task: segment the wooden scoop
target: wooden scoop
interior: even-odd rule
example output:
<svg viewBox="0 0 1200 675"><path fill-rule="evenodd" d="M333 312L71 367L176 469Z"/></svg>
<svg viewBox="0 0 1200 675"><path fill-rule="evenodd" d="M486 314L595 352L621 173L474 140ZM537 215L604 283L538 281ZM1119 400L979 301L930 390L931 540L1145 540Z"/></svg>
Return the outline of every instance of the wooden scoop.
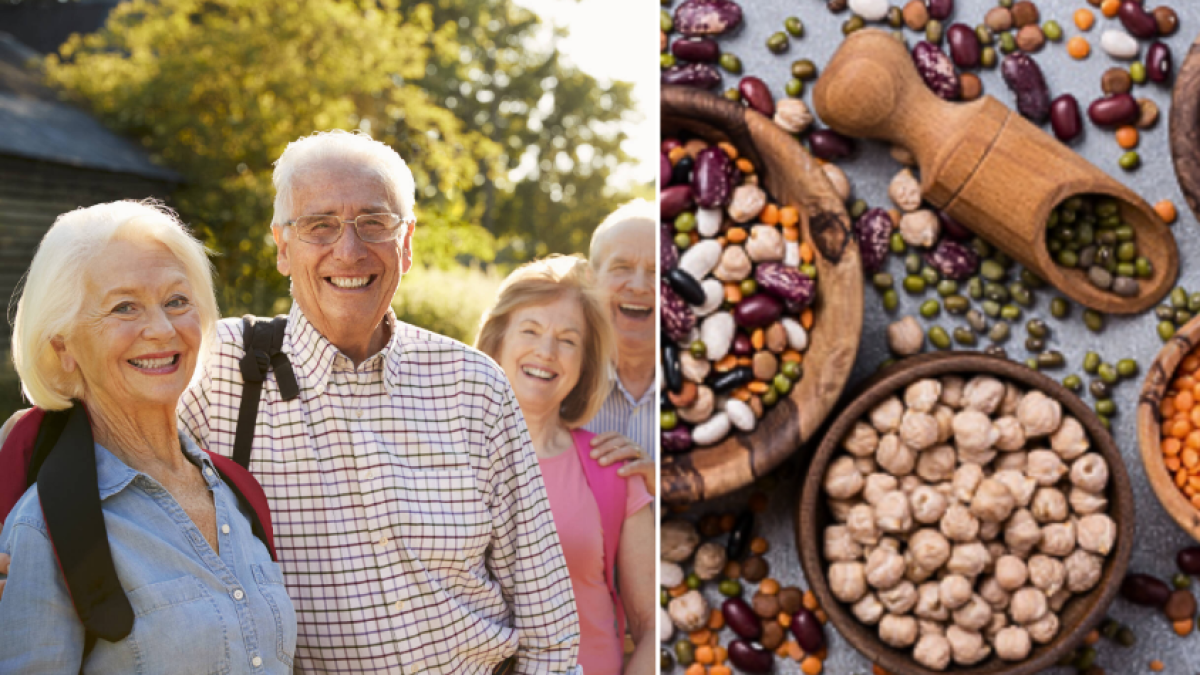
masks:
<svg viewBox="0 0 1200 675"><path fill-rule="evenodd" d="M1129 314L1149 309L1169 292L1178 276L1178 252L1173 235L1149 203L990 95L969 103L944 102L925 86L906 48L886 32L863 29L846 40L825 69L812 95L816 111L828 126L845 135L886 140L911 150L920 165L923 198L977 233L1074 300L1105 313ZM1139 252L1151 261L1154 271L1152 278L1139 280L1139 294L1126 298L1097 288L1088 281L1084 271L1058 266L1046 249L1046 224L1051 210L1069 197L1086 194L1108 195L1120 201L1122 220L1134 227Z"/></svg>

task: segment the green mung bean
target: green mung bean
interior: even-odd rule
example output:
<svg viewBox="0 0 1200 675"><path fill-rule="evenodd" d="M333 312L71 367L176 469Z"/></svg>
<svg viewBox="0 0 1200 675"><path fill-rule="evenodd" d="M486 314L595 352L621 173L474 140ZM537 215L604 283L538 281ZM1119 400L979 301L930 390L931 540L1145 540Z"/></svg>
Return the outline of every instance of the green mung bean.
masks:
<svg viewBox="0 0 1200 675"><path fill-rule="evenodd" d="M1051 20L1044 23L1042 27L1042 32L1047 39L1053 42L1057 42L1062 39L1063 35L1061 26L1055 20Z"/></svg>
<svg viewBox="0 0 1200 675"><path fill-rule="evenodd" d="M902 10L899 7L893 6L889 8L886 17L886 22L892 29L899 29L904 26L904 22Z"/></svg>
<svg viewBox="0 0 1200 675"><path fill-rule="evenodd" d="M889 272L878 272L872 276L872 282L875 287L880 290L885 290L893 287L894 283L894 278Z"/></svg>
<svg viewBox="0 0 1200 675"><path fill-rule="evenodd" d="M1093 332L1101 332L1104 328L1105 320L1104 315L1094 310L1089 309L1084 311L1083 316L1083 320L1086 327Z"/></svg>
<svg viewBox="0 0 1200 675"><path fill-rule="evenodd" d="M940 306L937 300L930 299L921 304L919 309L920 313L923 317L931 319L937 316L940 312Z"/></svg>
<svg viewBox="0 0 1200 675"><path fill-rule="evenodd" d="M1163 321L1158 324L1157 331L1160 338L1164 343L1169 340L1175 335L1176 328L1174 323L1167 321Z"/></svg>
<svg viewBox="0 0 1200 675"><path fill-rule="evenodd" d="M1116 412L1116 404L1111 398L1109 399L1104 399L1096 402L1094 408L1098 414L1108 417L1114 416Z"/></svg>
<svg viewBox="0 0 1200 675"><path fill-rule="evenodd" d="M966 312L970 307L970 303L968 299L960 295L950 295L945 298L943 303L947 312L958 315Z"/></svg>
<svg viewBox="0 0 1200 675"><path fill-rule="evenodd" d="M1100 355L1093 351L1088 351L1085 355L1083 361L1083 368L1086 373L1091 374L1095 374L1102 362Z"/></svg>
<svg viewBox="0 0 1200 675"><path fill-rule="evenodd" d="M895 289L890 288L883 292L882 301L884 309L889 312L895 311L899 304L899 300L898 295Z"/></svg>
<svg viewBox="0 0 1200 675"><path fill-rule="evenodd" d="M739 284L739 289L743 297L746 297L752 295L757 292L757 282L751 278L743 279Z"/></svg>
<svg viewBox="0 0 1200 675"><path fill-rule="evenodd" d="M1074 392L1078 392L1082 387L1082 380L1078 375L1072 374L1065 377L1062 381L1063 386Z"/></svg>
<svg viewBox="0 0 1200 675"><path fill-rule="evenodd" d="M1111 394L1111 387L1102 380L1097 379L1092 381L1089 386L1089 391L1094 399L1100 400L1110 398Z"/></svg>
<svg viewBox="0 0 1200 675"><path fill-rule="evenodd" d="M921 270L923 266L923 262L920 256L914 252L906 256L905 261L905 269L908 274L918 274Z"/></svg>
<svg viewBox="0 0 1200 675"><path fill-rule="evenodd" d="M804 33L804 23L797 17L792 16L785 19L784 24L785 31L793 37L801 37Z"/></svg>
<svg viewBox="0 0 1200 675"><path fill-rule="evenodd" d="M980 56L980 63L983 68L993 68L997 62L997 56L995 48L991 46L985 46L982 50Z"/></svg>
<svg viewBox="0 0 1200 675"><path fill-rule="evenodd" d="M1118 361L1116 368L1119 375L1124 378L1128 378L1136 376L1139 370L1138 364L1134 359L1126 358Z"/></svg>
<svg viewBox="0 0 1200 675"><path fill-rule="evenodd" d="M907 245L902 236L899 232L894 232L889 239L889 247L892 253L901 254L907 250Z"/></svg>
<svg viewBox="0 0 1200 675"><path fill-rule="evenodd" d="M1050 312L1053 317L1059 319L1063 319L1068 317L1070 309L1070 305L1064 298L1056 297L1050 302Z"/></svg>
<svg viewBox="0 0 1200 675"><path fill-rule="evenodd" d="M1001 307L1000 316L1004 319L1010 321L1016 321L1020 319L1022 315L1022 309L1016 305L1008 304Z"/></svg>
<svg viewBox="0 0 1200 675"><path fill-rule="evenodd" d="M741 94L739 90L735 87L726 89L723 95L725 99L734 102L741 102Z"/></svg>
<svg viewBox="0 0 1200 675"><path fill-rule="evenodd" d="M943 297L947 297L956 294L958 291L958 285L956 281L949 279L938 281L936 288L938 294Z"/></svg>
<svg viewBox="0 0 1200 675"><path fill-rule="evenodd" d="M944 32L944 28L941 22L937 20L930 20L926 25L925 29L926 39L931 43L938 45L941 43Z"/></svg>
<svg viewBox="0 0 1200 675"><path fill-rule="evenodd" d="M1181 326L1191 320L1193 314L1185 309L1180 309L1175 311L1173 319L1176 326Z"/></svg>
<svg viewBox="0 0 1200 675"><path fill-rule="evenodd" d="M1036 353L1044 351L1046 347L1046 343L1043 339L1035 337L1027 337L1025 343L1025 347L1027 351Z"/></svg>
<svg viewBox="0 0 1200 675"><path fill-rule="evenodd" d="M1010 325L1005 321L999 321L994 324L988 334L989 339L997 343L1003 342L1007 340L1010 334Z"/></svg>
<svg viewBox="0 0 1200 675"><path fill-rule="evenodd" d="M982 46L988 46L994 43L995 37L991 29L985 24L978 24L975 29L976 37Z"/></svg>
<svg viewBox="0 0 1200 675"><path fill-rule="evenodd" d="M926 282L928 286L936 286L940 280L940 275L933 267L926 266L921 269L920 274Z"/></svg>
<svg viewBox="0 0 1200 675"><path fill-rule="evenodd" d="M842 24L842 31L844 35L849 35L865 27L865 21L861 16L854 15Z"/></svg>
<svg viewBox="0 0 1200 675"><path fill-rule="evenodd" d="M951 345L951 338L943 327L935 325L928 330L928 337L930 341L937 349L942 350L950 349Z"/></svg>
<svg viewBox="0 0 1200 675"><path fill-rule="evenodd" d="M1034 357L1030 357L1025 360L1024 363L1026 367L1032 370L1039 370L1039 365L1037 359Z"/></svg>
<svg viewBox="0 0 1200 675"><path fill-rule="evenodd" d="M1161 321L1171 321L1174 317L1175 309L1169 305L1161 305L1155 308L1155 316Z"/></svg>
<svg viewBox="0 0 1200 675"><path fill-rule="evenodd" d="M979 300L983 298L983 281L977 276L969 279L967 285L967 290L968 296L975 300Z"/></svg>
<svg viewBox="0 0 1200 675"><path fill-rule="evenodd" d="M981 305L983 312L988 316L992 318L1000 316L1001 306L998 302L988 299L983 301Z"/></svg>
<svg viewBox="0 0 1200 675"><path fill-rule="evenodd" d="M1140 164L1140 156L1138 152L1133 150L1123 153L1118 161L1119 166L1126 171L1131 171L1137 168Z"/></svg>
<svg viewBox="0 0 1200 675"><path fill-rule="evenodd" d="M663 33L671 33L674 27L672 14L666 10L660 10L660 28Z"/></svg>
<svg viewBox="0 0 1200 675"><path fill-rule="evenodd" d="M785 85L785 91L786 95L792 98L798 98L802 96L804 92L805 86L804 82L800 79L792 78Z"/></svg>
<svg viewBox="0 0 1200 675"><path fill-rule="evenodd" d="M731 53L727 52L721 54L719 58L718 63L723 69L732 74L740 74L742 71L742 63L739 57Z"/></svg>
<svg viewBox="0 0 1200 675"><path fill-rule="evenodd" d="M789 44L789 40L787 34L783 32L776 32L767 39L766 45L768 49L775 54L779 54L787 50Z"/></svg>
<svg viewBox="0 0 1200 675"><path fill-rule="evenodd" d="M817 68L814 62L809 59L801 59L794 62L791 66L791 73L793 77L802 80L807 80L814 79L817 74Z"/></svg>
<svg viewBox="0 0 1200 675"><path fill-rule="evenodd" d="M1110 385L1115 384L1119 381L1119 377L1115 368L1113 365L1106 363L1102 363L1099 367L1097 371L1098 376L1105 382Z"/></svg>
<svg viewBox="0 0 1200 675"><path fill-rule="evenodd" d="M986 320L981 311L973 309L966 313L966 319L971 328L978 333L986 333L988 326Z"/></svg>
<svg viewBox="0 0 1200 675"><path fill-rule="evenodd" d="M1144 84L1147 79L1147 72L1144 64L1135 60L1130 66L1129 71L1130 76L1134 83L1139 84Z"/></svg>
<svg viewBox="0 0 1200 675"><path fill-rule="evenodd" d="M1002 281L1006 275L1004 268L1000 263L992 259L987 259L982 262L980 266L980 273L983 278L989 281L996 282Z"/></svg>
<svg viewBox="0 0 1200 675"><path fill-rule="evenodd" d="M956 327L953 332L953 339L959 344L972 347L977 345L977 339L976 334L969 329L964 327Z"/></svg>
<svg viewBox="0 0 1200 675"><path fill-rule="evenodd" d="M1038 355L1037 359L1040 369L1056 369L1064 367L1066 362L1063 353L1056 351L1050 351Z"/></svg>
<svg viewBox="0 0 1200 675"><path fill-rule="evenodd" d="M849 212L852 218L856 219L862 216L869 208L869 206L865 200L859 199L852 203Z"/></svg>
<svg viewBox="0 0 1200 675"><path fill-rule="evenodd" d="M670 69L672 67L676 64L676 58L673 54L665 53L660 55L660 68L664 70Z"/></svg>
<svg viewBox="0 0 1200 675"><path fill-rule="evenodd" d="M1007 32L1004 32L999 35L999 41L1000 51L1004 54L1010 54L1014 52L1017 46L1015 39L1011 33Z"/></svg>
<svg viewBox="0 0 1200 675"><path fill-rule="evenodd" d="M1026 325L1026 330L1028 334L1034 337L1043 339L1047 337L1049 333L1048 325L1043 320L1034 318L1028 321Z"/></svg>

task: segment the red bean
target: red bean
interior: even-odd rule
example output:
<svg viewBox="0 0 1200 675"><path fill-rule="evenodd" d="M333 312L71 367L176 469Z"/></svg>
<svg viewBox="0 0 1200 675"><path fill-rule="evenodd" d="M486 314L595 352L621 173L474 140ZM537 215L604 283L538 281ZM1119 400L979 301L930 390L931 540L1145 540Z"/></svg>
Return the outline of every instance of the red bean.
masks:
<svg viewBox="0 0 1200 675"><path fill-rule="evenodd" d="M749 336L742 332L738 332L734 337L730 350L730 352L737 356L749 356L753 354L755 350Z"/></svg>
<svg viewBox="0 0 1200 675"><path fill-rule="evenodd" d="M925 0L926 7L930 18L935 20L942 21L949 17L954 9L954 0Z"/></svg>
<svg viewBox="0 0 1200 675"><path fill-rule="evenodd" d="M734 307L733 314L738 325L748 329L764 327L779 319L783 311L783 306L778 300L764 293L758 293L742 300Z"/></svg>
<svg viewBox="0 0 1200 675"><path fill-rule="evenodd" d="M1127 600L1139 605L1158 608L1164 606L1171 594L1171 589L1166 583L1152 576L1141 574L1132 573L1126 575L1120 590L1121 595Z"/></svg>
<svg viewBox="0 0 1200 675"><path fill-rule="evenodd" d="M827 161L833 161L845 158L853 154L854 146L851 140L830 129L822 129L809 133L809 144L810 150L814 156Z"/></svg>
<svg viewBox="0 0 1200 675"><path fill-rule="evenodd" d="M1095 101L1089 106L1088 115L1092 122L1098 126L1105 127L1115 127L1135 124L1140 114L1140 110L1136 100L1130 94L1115 94Z"/></svg>
<svg viewBox="0 0 1200 675"><path fill-rule="evenodd" d="M664 451L668 453L681 453L690 451L692 447L692 442L690 429L685 425L680 424L670 431L662 431L661 436L661 444Z"/></svg>
<svg viewBox="0 0 1200 675"><path fill-rule="evenodd" d="M772 117L775 112L775 103L768 87L761 79L752 76L742 77L738 87L739 91L751 108L768 117Z"/></svg>
<svg viewBox="0 0 1200 675"><path fill-rule="evenodd" d="M694 202L692 188L688 185L677 185L662 189L660 193L660 216L664 219L672 220L683 211L692 207Z"/></svg>
<svg viewBox="0 0 1200 675"><path fill-rule="evenodd" d="M669 184L672 176L673 170L670 160L667 154L665 152L660 154L660 183L665 186Z"/></svg>
<svg viewBox="0 0 1200 675"><path fill-rule="evenodd" d="M1179 551L1177 555L1177 564L1181 572L1192 576L1200 575L1200 546L1190 546Z"/></svg>
<svg viewBox="0 0 1200 675"><path fill-rule="evenodd" d="M758 640L762 633L762 626L761 621L750 605L743 599L739 597L732 597L725 600L722 606L722 612L728 626L741 637L747 640Z"/></svg>
<svg viewBox="0 0 1200 675"><path fill-rule="evenodd" d="M981 47L976 31L962 23L955 23L947 30L947 37L951 58L959 68L973 68L979 66L981 51Z"/></svg>
<svg viewBox="0 0 1200 675"><path fill-rule="evenodd" d="M676 148L682 146L682 142L677 138L667 138L662 141L660 150L664 154L668 154Z"/></svg>
<svg viewBox="0 0 1200 675"><path fill-rule="evenodd" d="M720 50L717 42L710 38L677 39L672 45L671 50L673 55L684 61L711 63L718 61Z"/></svg>
<svg viewBox="0 0 1200 675"><path fill-rule="evenodd" d="M824 646L825 642L822 626L815 614L802 606L793 617L790 628L798 643L806 652L811 653L817 652Z"/></svg>
<svg viewBox="0 0 1200 675"><path fill-rule="evenodd" d="M1158 32L1157 22L1151 14L1147 13L1141 3L1134 0L1126 0L1119 6L1118 17L1123 26L1134 36L1141 39L1149 39L1157 36Z"/></svg>
<svg viewBox="0 0 1200 675"><path fill-rule="evenodd" d="M1160 41L1156 41L1149 47L1146 58L1146 66L1147 74L1150 80L1159 83L1164 83L1170 80L1173 67L1173 61L1170 49L1166 44Z"/></svg>
<svg viewBox="0 0 1200 675"><path fill-rule="evenodd" d="M767 673L773 668L773 654L759 646L743 640L739 639L731 642L728 649L728 656L731 662L740 670L753 673Z"/></svg>
<svg viewBox="0 0 1200 675"><path fill-rule="evenodd" d="M1073 95L1065 94L1055 99L1051 104L1050 117L1052 128L1057 138L1064 143L1068 143L1076 138L1083 131L1082 120L1077 100Z"/></svg>
<svg viewBox="0 0 1200 675"><path fill-rule="evenodd" d="M702 63L691 63L673 66L662 73L661 80L662 84L693 87L703 89L712 89L721 83L721 76L713 65Z"/></svg>

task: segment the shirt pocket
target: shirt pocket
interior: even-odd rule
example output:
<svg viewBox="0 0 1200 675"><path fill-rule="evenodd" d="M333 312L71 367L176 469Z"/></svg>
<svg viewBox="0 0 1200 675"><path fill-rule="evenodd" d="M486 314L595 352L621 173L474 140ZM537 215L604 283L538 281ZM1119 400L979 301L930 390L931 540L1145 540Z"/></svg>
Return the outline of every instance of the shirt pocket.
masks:
<svg viewBox="0 0 1200 675"><path fill-rule="evenodd" d="M292 602L286 591L283 574L280 567L276 562L261 564L252 564L251 568L259 590L272 612L275 628L277 656L281 662L290 667L293 663L293 657L296 648L297 630L296 616Z"/></svg>
<svg viewBox="0 0 1200 675"><path fill-rule="evenodd" d="M181 675L215 675L229 673L231 660L227 629L216 601L202 584L193 577L183 577L148 585L126 593L135 614L133 630L127 639L135 651L140 673L177 673Z"/></svg>
<svg viewBox="0 0 1200 675"><path fill-rule="evenodd" d="M440 567L466 568L464 561L479 560L490 541L491 519L479 486L479 478L474 470L417 470L394 466L392 508L401 544L430 570Z"/></svg>

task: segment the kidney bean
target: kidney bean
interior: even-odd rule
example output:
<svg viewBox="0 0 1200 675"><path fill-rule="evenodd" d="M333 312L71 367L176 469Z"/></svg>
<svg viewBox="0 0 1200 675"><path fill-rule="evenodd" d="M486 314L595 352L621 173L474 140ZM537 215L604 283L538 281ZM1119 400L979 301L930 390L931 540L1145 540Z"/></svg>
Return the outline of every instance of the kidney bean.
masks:
<svg viewBox="0 0 1200 675"><path fill-rule="evenodd" d="M927 41L920 41L913 47L912 54L914 64L926 85L937 95L944 100L957 100L961 93L960 82L952 61L935 45Z"/></svg>
<svg viewBox="0 0 1200 675"><path fill-rule="evenodd" d="M1003 77L1008 87L1016 94L1018 111L1026 118L1038 124L1045 122L1050 110L1050 93L1041 69L1033 59L1022 53L1013 53L1004 58L1001 69Z"/></svg>
<svg viewBox="0 0 1200 675"><path fill-rule="evenodd" d="M748 603L739 596L726 599L722 605L722 612L728 626L738 635L747 640L757 640L761 637L762 631L761 621Z"/></svg>
<svg viewBox="0 0 1200 675"><path fill-rule="evenodd" d="M1050 118L1052 128L1057 138L1064 143L1068 143L1078 137L1083 128L1081 115L1076 98L1070 94L1064 94L1055 99L1051 105Z"/></svg>
<svg viewBox="0 0 1200 675"><path fill-rule="evenodd" d="M1148 39L1156 37L1158 33L1158 25L1153 15L1147 12L1139 1L1126 0L1119 5L1118 18L1127 31L1134 36L1141 39Z"/></svg>
<svg viewBox="0 0 1200 675"><path fill-rule="evenodd" d="M680 347L676 344L672 342L667 342L662 345L662 358L664 375L668 388L671 392L678 393L682 390L683 386L682 362L680 356Z"/></svg>
<svg viewBox="0 0 1200 675"><path fill-rule="evenodd" d="M729 0L687 0L678 7L674 14L674 24L677 30L687 36L719 35L732 29L740 23L742 18L742 10L738 4Z"/></svg>
<svg viewBox="0 0 1200 675"><path fill-rule="evenodd" d="M660 217L665 220L672 220L681 213L694 205L694 199L691 186L687 185L665 187L660 192Z"/></svg>
<svg viewBox="0 0 1200 675"><path fill-rule="evenodd" d="M662 84L686 86L703 89L711 89L719 84L721 80L720 75L714 66L704 63L692 63L672 66L662 73L661 80Z"/></svg>
<svg viewBox="0 0 1200 675"><path fill-rule="evenodd" d="M979 39L975 30L961 23L955 23L947 30L947 39L952 60L960 68L973 68L979 65L981 50Z"/></svg>
<svg viewBox="0 0 1200 675"><path fill-rule="evenodd" d="M672 340L679 341L685 340L696 325L696 317L686 302L675 293L671 285L664 279L660 289L662 305L661 309L662 327L664 331ZM683 270L676 269L671 271L686 274Z"/></svg>
<svg viewBox="0 0 1200 675"><path fill-rule="evenodd" d="M731 345L730 352L738 356L748 356L754 353L753 345L749 337L745 333L739 332L734 337Z"/></svg>
<svg viewBox="0 0 1200 675"><path fill-rule="evenodd" d="M938 243L935 248L924 255L924 260L939 272L943 278L955 280L963 280L973 275L979 267L979 257L970 247L948 238L943 238Z"/></svg>
<svg viewBox="0 0 1200 675"><path fill-rule="evenodd" d="M925 4L930 18L935 20L942 21L949 17L954 9L954 0L925 0Z"/></svg>
<svg viewBox="0 0 1200 675"><path fill-rule="evenodd" d="M682 60L692 62L714 63L718 60L720 53L719 45L712 38L692 38L688 39L679 39L672 43L671 51L673 55Z"/></svg>
<svg viewBox="0 0 1200 675"><path fill-rule="evenodd" d="M794 615L790 628L801 648L810 653L819 651L825 645L825 639L821 623L813 612L804 607L800 607Z"/></svg>
<svg viewBox="0 0 1200 675"><path fill-rule="evenodd" d="M863 267L865 271L872 273L879 271L887 260L890 238L894 225L890 217L883 208L874 208L863 213L854 224L854 233L858 243Z"/></svg>
<svg viewBox="0 0 1200 675"><path fill-rule="evenodd" d="M680 269L671 269L664 275L675 293L689 304L694 305L700 305L705 302L706 296L703 287L690 273Z"/></svg>
<svg viewBox="0 0 1200 675"><path fill-rule="evenodd" d="M767 262L759 264L755 270L755 279L760 289L767 293L792 306L798 305L802 307L807 306L812 300L815 289L815 285L811 278L798 270L777 262Z"/></svg>
<svg viewBox="0 0 1200 675"><path fill-rule="evenodd" d="M754 525L754 515L752 511L747 510L740 513L735 522L726 546L727 560L739 560L745 555L751 539Z"/></svg>
<svg viewBox="0 0 1200 675"><path fill-rule="evenodd" d="M1148 78L1152 81L1159 83L1165 83L1170 80L1173 68L1173 60L1169 46L1160 41L1156 41L1148 48L1146 59L1146 69Z"/></svg>
<svg viewBox="0 0 1200 675"><path fill-rule="evenodd" d="M686 425L680 424L671 430L661 432L661 440L663 450L668 453L681 453L690 451L693 444L690 430Z"/></svg>
<svg viewBox="0 0 1200 675"><path fill-rule="evenodd" d="M673 150L683 145L679 139L675 138L668 138L661 141L660 149L663 154L668 155Z"/></svg>
<svg viewBox="0 0 1200 675"><path fill-rule="evenodd" d="M734 188L733 176L734 164L726 152L718 147L708 147L697 154L692 176L692 188L697 204L703 208L713 209L722 208L728 205Z"/></svg>
<svg viewBox="0 0 1200 675"><path fill-rule="evenodd" d="M669 223L661 223L660 228L660 269L667 271L673 269L677 266L679 258L678 250L674 244L673 239L673 226Z"/></svg>
<svg viewBox="0 0 1200 675"><path fill-rule="evenodd" d="M1179 621L1195 618L1197 609L1197 602L1194 595L1190 589L1180 589L1172 592L1163 608L1165 614L1172 621Z"/></svg>
<svg viewBox="0 0 1200 675"><path fill-rule="evenodd" d="M1152 576L1141 574L1132 573L1126 575L1120 589L1121 595L1127 600L1139 605L1158 608L1164 606L1171 593L1170 587L1164 582Z"/></svg>
<svg viewBox="0 0 1200 675"><path fill-rule="evenodd" d="M1096 100L1088 107L1088 115L1091 121L1098 126L1105 127L1114 127L1135 124L1140 114L1140 110L1136 100L1129 94L1117 94Z"/></svg>
<svg viewBox="0 0 1200 675"><path fill-rule="evenodd" d="M753 109L768 117L772 117L775 113L775 102L768 86L761 79L751 76L745 76L739 82L738 89L742 96Z"/></svg>
<svg viewBox="0 0 1200 675"><path fill-rule="evenodd" d="M966 241L971 239L973 234L970 230L944 212L939 211L938 215L941 231L951 238L958 241Z"/></svg>
<svg viewBox="0 0 1200 675"><path fill-rule="evenodd" d="M710 388L716 393L720 394L729 392L738 387L748 384L754 380L753 370L749 367L738 367L724 373L716 373L708 380Z"/></svg>
<svg viewBox="0 0 1200 675"><path fill-rule="evenodd" d="M764 293L759 293L743 299L734 307L733 316L738 325L747 329L751 329L766 326L780 318L783 310L782 304L772 296Z"/></svg>
<svg viewBox="0 0 1200 675"><path fill-rule="evenodd" d="M740 670L753 673L763 673L770 672L773 666L773 656L771 652L744 640L738 639L731 642L728 648L728 659Z"/></svg>
<svg viewBox="0 0 1200 675"><path fill-rule="evenodd" d="M850 139L830 129L820 129L809 134L809 148L814 156L827 161L833 161L848 157L854 153L855 147Z"/></svg>
<svg viewBox="0 0 1200 675"><path fill-rule="evenodd" d="M1177 554L1177 564L1180 571L1186 574L1195 576L1200 575L1200 546L1193 545L1180 550Z"/></svg>
<svg viewBox="0 0 1200 675"><path fill-rule="evenodd" d="M673 168L669 159L666 153L660 153L660 182L663 187L667 186L670 184L673 171Z"/></svg>

